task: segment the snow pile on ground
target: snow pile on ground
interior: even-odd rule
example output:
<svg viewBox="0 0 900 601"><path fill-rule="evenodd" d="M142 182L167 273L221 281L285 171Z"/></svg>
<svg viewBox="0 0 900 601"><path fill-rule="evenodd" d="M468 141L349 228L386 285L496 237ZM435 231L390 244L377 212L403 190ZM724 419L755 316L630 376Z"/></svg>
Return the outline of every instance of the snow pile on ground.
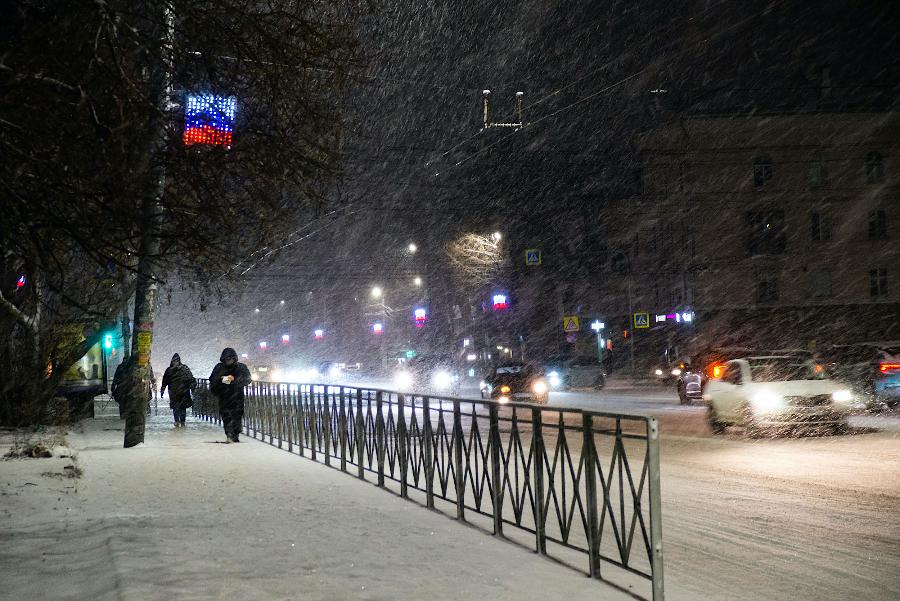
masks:
<svg viewBox="0 0 900 601"><path fill-rule="evenodd" d="M0 529L0 597L11 599L167 599L371 599L522 600L633 599L628 595L510 543L495 538L339 472L250 439L227 446L219 428L191 421L185 430L173 430L167 417L152 418L145 445L122 450L121 421L112 417L86 421L66 437L70 448L50 459L0 461L0 488L3 492ZM66 464L79 468L80 477L68 477Z"/></svg>

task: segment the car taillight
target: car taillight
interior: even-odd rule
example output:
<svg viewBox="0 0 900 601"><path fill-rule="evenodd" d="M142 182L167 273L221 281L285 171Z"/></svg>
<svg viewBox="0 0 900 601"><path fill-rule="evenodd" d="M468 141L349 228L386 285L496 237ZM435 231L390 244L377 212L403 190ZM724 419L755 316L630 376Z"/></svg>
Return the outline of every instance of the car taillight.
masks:
<svg viewBox="0 0 900 601"><path fill-rule="evenodd" d="M879 369L881 373L889 373L896 372L900 371L900 363L880 363Z"/></svg>

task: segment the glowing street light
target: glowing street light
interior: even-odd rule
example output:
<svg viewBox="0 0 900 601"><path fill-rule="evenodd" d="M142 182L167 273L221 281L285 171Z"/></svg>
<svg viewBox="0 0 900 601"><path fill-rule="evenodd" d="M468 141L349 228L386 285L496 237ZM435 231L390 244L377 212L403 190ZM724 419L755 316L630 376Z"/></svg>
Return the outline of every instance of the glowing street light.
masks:
<svg viewBox="0 0 900 601"><path fill-rule="evenodd" d="M320 340L324 339L324 330L322 329L316 329L314 332L314 337L316 340Z"/></svg>
<svg viewBox="0 0 900 601"><path fill-rule="evenodd" d="M254 309L254 312L259 314L260 310L258 307Z"/></svg>
<svg viewBox="0 0 900 601"><path fill-rule="evenodd" d="M417 245L414 243L410 243L407 248L408 248L408 251L412 254L416 253L418 249Z"/></svg>
<svg viewBox="0 0 900 601"><path fill-rule="evenodd" d="M418 276L414 278L413 282L416 287L420 287L422 284L422 278Z"/></svg>
<svg viewBox="0 0 900 601"><path fill-rule="evenodd" d="M502 235L499 231L495 231L491 236L494 242L496 243L500 241L502 237Z"/></svg>
<svg viewBox="0 0 900 601"><path fill-rule="evenodd" d="M280 300L280 304L283 305L285 304L285 300Z"/></svg>
<svg viewBox="0 0 900 601"><path fill-rule="evenodd" d="M383 294L383 292L382 288L378 286L374 286L371 290L371 296L376 299L381 298Z"/></svg>

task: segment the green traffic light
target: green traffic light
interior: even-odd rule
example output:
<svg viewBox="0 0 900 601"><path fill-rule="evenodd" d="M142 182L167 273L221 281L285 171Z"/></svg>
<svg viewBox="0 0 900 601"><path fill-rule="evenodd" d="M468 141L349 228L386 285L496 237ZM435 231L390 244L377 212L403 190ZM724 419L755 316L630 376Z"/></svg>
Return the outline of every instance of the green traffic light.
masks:
<svg viewBox="0 0 900 601"><path fill-rule="evenodd" d="M111 349L112 347L112 334L107 334L104 341L104 345L106 349Z"/></svg>

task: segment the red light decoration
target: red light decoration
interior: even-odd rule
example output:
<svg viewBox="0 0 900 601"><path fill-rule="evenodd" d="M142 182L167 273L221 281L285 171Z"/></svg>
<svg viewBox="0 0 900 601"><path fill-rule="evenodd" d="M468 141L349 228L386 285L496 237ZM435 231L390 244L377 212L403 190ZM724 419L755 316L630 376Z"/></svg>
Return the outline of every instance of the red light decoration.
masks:
<svg viewBox="0 0 900 601"><path fill-rule="evenodd" d="M26 282L26 277L25 275L21 275L17 280L16 285L16 290L20 289L25 286Z"/></svg>
<svg viewBox="0 0 900 601"><path fill-rule="evenodd" d="M492 298L492 306L495 311L504 310L508 308L508 300L506 295L500 294L495 294Z"/></svg>
<svg viewBox="0 0 900 601"><path fill-rule="evenodd" d="M383 334L384 330L384 325L381 323L374 323L372 326L372 330L374 335L379 335Z"/></svg>
<svg viewBox="0 0 900 601"><path fill-rule="evenodd" d="M427 320L427 313L426 309L422 308L418 308L414 310L414 316L415 324L416 328L423 328Z"/></svg>
<svg viewBox="0 0 900 601"><path fill-rule="evenodd" d="M320 340L324 339L324 330L320 329L316 329L314 332L314 337L316 340Z"/></svg>
<svg viewBox="0 0 900 601"><path fill-rule="evenodd" d="M895 371L900 371L900 363L881 363L879 368L881 373L887 373Z"/></svg>
<svg viewBox="0 0 900 601"><path fill-rule="evenodd" d="M185 128L183 140L186 145L203 144L230 147L232 143L232 136L236 105L236 99L232 97L206 95L204 96L187 96L185 108Z"/></svg>

